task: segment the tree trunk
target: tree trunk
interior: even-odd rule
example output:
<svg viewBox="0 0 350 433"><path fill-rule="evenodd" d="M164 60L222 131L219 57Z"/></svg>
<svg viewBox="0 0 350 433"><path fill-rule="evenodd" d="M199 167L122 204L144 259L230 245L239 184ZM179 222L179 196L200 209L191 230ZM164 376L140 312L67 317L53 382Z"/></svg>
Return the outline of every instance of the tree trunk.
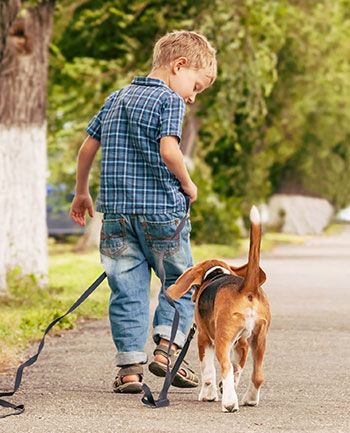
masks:
<svg viewBox="0 0 350 433"><path fill-rule="evenodd" d="M14 21L20 7L20 0L0 0L0 59L0 65L4 55L4 50L6 45L6 41L8 34L9 29Z"/></svg>
<svg viewBox="0 0 350 433"><path fill-rule="evenodd" d="M80 237L74 249L75 252L80 252L85 251L91 248L96 248L98 245L99 247L101 226L102 226L103 213L98 212L94 211L94 218L90 219L84 234Z"/></svg>
<svg viewBox="0 0 350 433"><path fill-rule="evenodd" d="M44 283L47 278L48 266L47 249L46 202L47 157L46 152L46 116L48 49L50 39L54 1L44 1L35 7L21 11L14 22L9 27L2 59L0 63L0 208L3 213L0 235L0 291L6 289L6 273L13 268L20 268L24 275L35 275L39 283ZM10 18L1 16L1 22ZM0 34L0 39L4 41L4 36Z"/></svg>
<svg viewBox="0 0 350 433"><path fill-rule="evenodd" d="M198 138L199 120L196 114L196 106L193 106L189 112L186 116L184 125L184 129L182 139L182 144L181 149L184 155L188 159L192 159L195 152L196 142Z"/></svg>

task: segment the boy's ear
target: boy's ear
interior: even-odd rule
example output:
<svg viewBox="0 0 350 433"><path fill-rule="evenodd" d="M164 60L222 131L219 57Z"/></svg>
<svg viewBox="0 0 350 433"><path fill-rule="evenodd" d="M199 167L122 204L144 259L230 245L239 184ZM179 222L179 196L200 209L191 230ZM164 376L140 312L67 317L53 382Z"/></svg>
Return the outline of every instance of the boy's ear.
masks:
<svg viewBox="0 0 350 433"><path fill-rule="evenodd" d="M201 283L203 271L201 267L197 265L197 266L190 268L181 275L176 281L173 285L169 286L167 290L167 294L173 299L177 299L181 297L191 289L193 285L200 285ZM192 298L193 300L193 294Z"/></svg>

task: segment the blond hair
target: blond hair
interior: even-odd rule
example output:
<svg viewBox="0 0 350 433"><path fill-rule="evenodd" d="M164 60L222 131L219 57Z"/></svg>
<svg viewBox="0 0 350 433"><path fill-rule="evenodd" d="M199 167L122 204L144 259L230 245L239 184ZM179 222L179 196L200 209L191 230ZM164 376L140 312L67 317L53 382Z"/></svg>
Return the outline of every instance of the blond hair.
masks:
<svg viewBox="0 0 350 433"><path fill-rule="evenodd" d="M157 41L154 47L153 54L153 69L157 69L168 65L176 59L183 56L187 58L189 62L189 67L195 69L205 69L211 80L211 84L216 79L217 73L216 51L211 45L205 36L199 33L193 31L177 30L166 34Z"/></svg>

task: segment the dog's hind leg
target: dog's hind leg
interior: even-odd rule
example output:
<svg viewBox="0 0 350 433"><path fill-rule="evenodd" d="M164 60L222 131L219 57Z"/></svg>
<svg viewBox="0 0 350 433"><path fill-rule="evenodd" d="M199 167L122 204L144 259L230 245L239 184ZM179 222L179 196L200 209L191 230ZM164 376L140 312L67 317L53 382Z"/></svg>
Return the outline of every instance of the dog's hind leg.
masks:
<svg viewBox="0 0 350 433"><path fill-rule="evenodd" d="M230 355L232 344L239 336L242 331L242 325L238 324L235 326L225 326L222 322L222 328L215 331L217 336L215 343L216 356L220 365L223 389L222 402L222 412L235 412L239 410L238 398L236 392L234 382L234 376L233 367L230 359ZM227 329L232 330L232 334L228 337L227 333Z"/></svg>
<svg viewBox="0 0 350 433"><path fill-rule="evenodd" d="M231 357L232 359L234 379L234 384L237 391L240 379L242 373L248 356L249 350L249 346L248 342L246 338L241 337L233 349ZM221 380L219 383L219 388L222 395L223 389L223 385Z"/></svg>
<svg viewBox="0 0 350 433"><path fill-rule="evenodd" d="M253 360L253 370L250 384L243 398L242 403L243 405L252 406L257 406L259 403L260 394L260 390L261 386L264 381L263 369L262 368L263 360L266 347L267 322L264 320L262 320L258 323L257 323L250 340L250 344L252 352Z"/></svg>
<svg viewBox="0 0 350 433"><path fill-rule="evenodd" d="M200 363L202 384L201 390L199 394L198 401L218 401L218 396L216 382L216 372L214 362L214 348L209 338L205 333L199 330L198 339L198 346Z"/></svg>
<svg viewBox="0 0 350 433"><path fill-rule="evenodd" d="M243 337L239 339L239 340L234 348L233 353L233 359L234 377L234 381L236 389L237 389L240 379L243 370L247 359L249 350L249 346L248 342L246 338Z"/></svg>

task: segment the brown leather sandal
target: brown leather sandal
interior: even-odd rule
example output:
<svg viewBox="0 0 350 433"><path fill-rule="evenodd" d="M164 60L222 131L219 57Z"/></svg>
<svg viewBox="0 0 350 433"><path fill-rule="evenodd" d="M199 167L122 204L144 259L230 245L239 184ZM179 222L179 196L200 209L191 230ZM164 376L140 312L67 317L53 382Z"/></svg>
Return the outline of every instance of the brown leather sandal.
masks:
<svg viewBox="0 0 350 433"><path fill-rule="evenodd" d="M184 359L181 365L173 380L172 385L176 387L183 388L193 388L198 386L199 380L197 374L192 370L187 362ZM174 365L179 354L181 350L179 349L175 351L173 350L170 351L170 358L168 352L168 346L160 344L156 348L153 353L155 355L161 355L170 360L170 368ZM167 365L156 361L152 361L148 367L150 372L154 374L159 377L165 377L167 370ZM180 369L184 374L180 374Z"/></svg>
<svg viewBox="0 0 350 433"><path fill-rule="evenodd" d="M119 370L114 381L113 386L113 391L117 393L141 393L142 391L143 372L143 368L141 364L131 364L133 365L122 366ZM123 377L129 375L138 375L140 380L132 382L123 382Z"/></svg>

